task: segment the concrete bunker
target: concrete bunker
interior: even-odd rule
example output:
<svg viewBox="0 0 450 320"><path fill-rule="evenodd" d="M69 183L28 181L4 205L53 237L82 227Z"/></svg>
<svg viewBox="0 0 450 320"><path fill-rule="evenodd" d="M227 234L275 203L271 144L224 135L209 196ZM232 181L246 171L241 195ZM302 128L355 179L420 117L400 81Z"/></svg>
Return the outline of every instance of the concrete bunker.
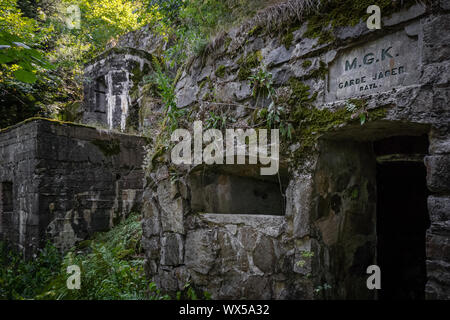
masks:
<svg viewBox="0 0 450 320"><path fill-rule="evenodd" d="M50 239L62 252L71 248L80 241L92 236L94 232L108 230L130 212L140 210L142 193L142 148L146 141L143 137L113 133L82 125L38 118L31 119L4 130L0 134L0 237L7 241L12 247L22 252L26 257L30 257Z"/></svg>

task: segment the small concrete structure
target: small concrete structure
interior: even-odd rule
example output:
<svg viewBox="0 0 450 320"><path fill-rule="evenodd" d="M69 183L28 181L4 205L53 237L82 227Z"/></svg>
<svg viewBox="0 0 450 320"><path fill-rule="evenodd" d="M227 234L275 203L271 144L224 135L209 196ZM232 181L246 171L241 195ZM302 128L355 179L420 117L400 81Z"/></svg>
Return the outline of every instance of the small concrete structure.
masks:
<svg viewBox="0 0 450 320"><path fill-rule="evenodd" d="M139 99L140 89L139 84L143 76L150 73L152 69L151 62L152 56L147 52L133 48L125 47L119 48L111 48L95 58L87 64L84 73L85 80L84 91L84 102L83 123L99 126L105 126L109 129L116 129L122 131L136 131L140 128L139 115Z"/></svg>
<svg viewBox="0 0 450 320"><path fill-rule="evenodd" d="M131 211L140 211L142 190L142 166L144 138L130 135L119 134L71 123L64 123L43 119L31 119L0 132L0 236L29 256L47 240L51 240L62 250L70 249L76 243L87 238L97 231L106 231Z"/></svg>

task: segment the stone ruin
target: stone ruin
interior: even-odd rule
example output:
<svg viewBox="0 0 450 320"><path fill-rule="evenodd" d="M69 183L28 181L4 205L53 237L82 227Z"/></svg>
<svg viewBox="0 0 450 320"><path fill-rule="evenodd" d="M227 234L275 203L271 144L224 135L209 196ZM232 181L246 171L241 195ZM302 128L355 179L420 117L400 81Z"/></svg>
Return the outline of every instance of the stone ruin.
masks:
<svg viewBox="0 0 450 320"><path fill-rule="evenodd" d="M177 106L189 112L189 121L206 120L211 111L225 115L235 128L249 128L261 104L253 95L248 76L263 66L270 74L280 102L298 113L300 120L294 129L300 138L282 147L279 175L261 177L258 165L173 165L169 152L156 151L146 163L146 173L140 172L142 138L120 134L110 134L120 141L120 153L108 158L91 139L106 139L98 130L55 124L40 120L1 133L2 234L24 247L48 235L63 242L67 247L97 229L92 221L99 221L100 229L112 226L114 217L123 214L131 205L142 203L142 224L147 276L165 292L177 292L188 282L199 292L207 291L216 299L376 299L409 298L450 299L450 127L450 45L450 11L450 2L440 0L427 4L417 3L383 18L383 30L368 30L363 21L355 26L336 28L332 43L306 38L307 23L291 27L284 33L265 33L256 28L235 28L219 38L201 55L186 63L176 78ZM86 67L86 74L95 80L86 83L84 122L98 122L111 129L150 132L150 145L155 146L162 109L153 91L147 91L140 77L152 71L152 55L156 55L162 42L147 29L126 35L118 44ZM367 267L376 264L382 269L382 291L367 289ZM44 160L40 148L60 150ZM101 181L93 186L100 165L104 170ZM58 136L69 144L61 144L47 137ZM48 133L40 138L36 133L45 127ZM136 182L139 175L145 176L143 185ZM79 181L81 187L75 191L72 181ZM90 174L94 176L90 184L83 180Z"/></svg>

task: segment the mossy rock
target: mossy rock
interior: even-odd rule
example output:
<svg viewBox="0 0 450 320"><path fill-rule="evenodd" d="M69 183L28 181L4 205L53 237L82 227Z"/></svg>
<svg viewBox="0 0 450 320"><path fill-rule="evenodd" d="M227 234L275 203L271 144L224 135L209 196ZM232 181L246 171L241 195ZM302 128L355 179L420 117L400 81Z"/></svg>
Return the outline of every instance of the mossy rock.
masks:
<svg viewBox="0 0 450 320"><path fill-rule="evenodd" d="M223 65L221 65L216 69L215 74L218 78L223 78L225 75L226 71L226 67Z"/></svg>
<svg viewBox="0 0 450 320"><path fill-rule="evenodd" d="M319 137L325 133L344 124L357 122L357 119L352 119L352 113L345 108L341 108L337 110L323 109L318 109L314 104L317 97L317 92L313 93L310 92L310 87L306 85L298 79L290 78L289 83L292 93L288 103L292 111L290 116L290 120L294 128L294 140L300 141L300 147L294 155L296 159L304 159L314 147ZM368 110L368 121L373 121L384 118L387 112L385 108ZM348 100L358 108L365 108L367 102L362 99L352 99Z"/></svg>
<svg viewBox="0 0 450 320"><path fill-rule="evenodd" d="M321 61L319 61L319 68L317 69L315 69L305 77L305 81L307 79L325 79L325 77L328 72L328 68L325 62Z"/></svg>
<svg viewBox="0 0 450 320"><path fill-rule="evenodd" d="M395 1L387 0L343 0L341 1L328 1L322 6L320 12L314 14L309 17L307 29L304 36L310 38L318 38L318 45L329 43L335 41L334 30L339 27L348 26L355 26L361 21L365 21L370 16L366 11L370 5L378 5L380 8L383 16L387 16L397 11L402 8L407 8L418 2L414 0Z"/></svg>
<svg viewBox="0 0 450 320"><path fill-rule="evenodd" d="M291 47L293 40L293 32L294 31L290 30L282 37L281 42L285 47L287 49L289 49Z"/></svg>
<svg viewBox="0 0 450 320"><path fill-rule="evenodd" d="M306 69L310 67L312 65L312 61L310 60L305 60L304 62L303 60L302 67Z"/></svg>
<svg viewBox="0 0 450 320"><path fill-rule="evenodd" d="M241 58L236 62L239 66L238 78L239 80L243 81L247 80L250 76L252 74L251 69L258 67L262 59L261 51L255 51L245 56L241 56Z"/></svg>
<svg viewBox="0 0 450 320"><path fill-rule="evenodd" d="M248 36L251 37L253 36L256 37L259 35L260 35L264 32L264 28L262 26L258 25L254 27L248 31Z"/></svg>

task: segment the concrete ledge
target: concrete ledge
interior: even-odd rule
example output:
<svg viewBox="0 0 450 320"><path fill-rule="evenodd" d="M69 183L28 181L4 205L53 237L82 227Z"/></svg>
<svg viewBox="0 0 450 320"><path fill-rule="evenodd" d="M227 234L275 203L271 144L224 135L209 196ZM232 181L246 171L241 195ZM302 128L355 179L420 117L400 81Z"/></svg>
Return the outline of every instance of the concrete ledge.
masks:
<svg viewBox="0 0 450 320"><path fill-rule="evenodd" d="M278 237L281 233L285 223L286 223L286 219L284 216L264 215L254 215L244 214L240 215L232 214L221 214L208 213L200 215L200 219L212 223L220 225L232 224L234 225L247 226L253 228L258 231L272 237Z"/></svg>

